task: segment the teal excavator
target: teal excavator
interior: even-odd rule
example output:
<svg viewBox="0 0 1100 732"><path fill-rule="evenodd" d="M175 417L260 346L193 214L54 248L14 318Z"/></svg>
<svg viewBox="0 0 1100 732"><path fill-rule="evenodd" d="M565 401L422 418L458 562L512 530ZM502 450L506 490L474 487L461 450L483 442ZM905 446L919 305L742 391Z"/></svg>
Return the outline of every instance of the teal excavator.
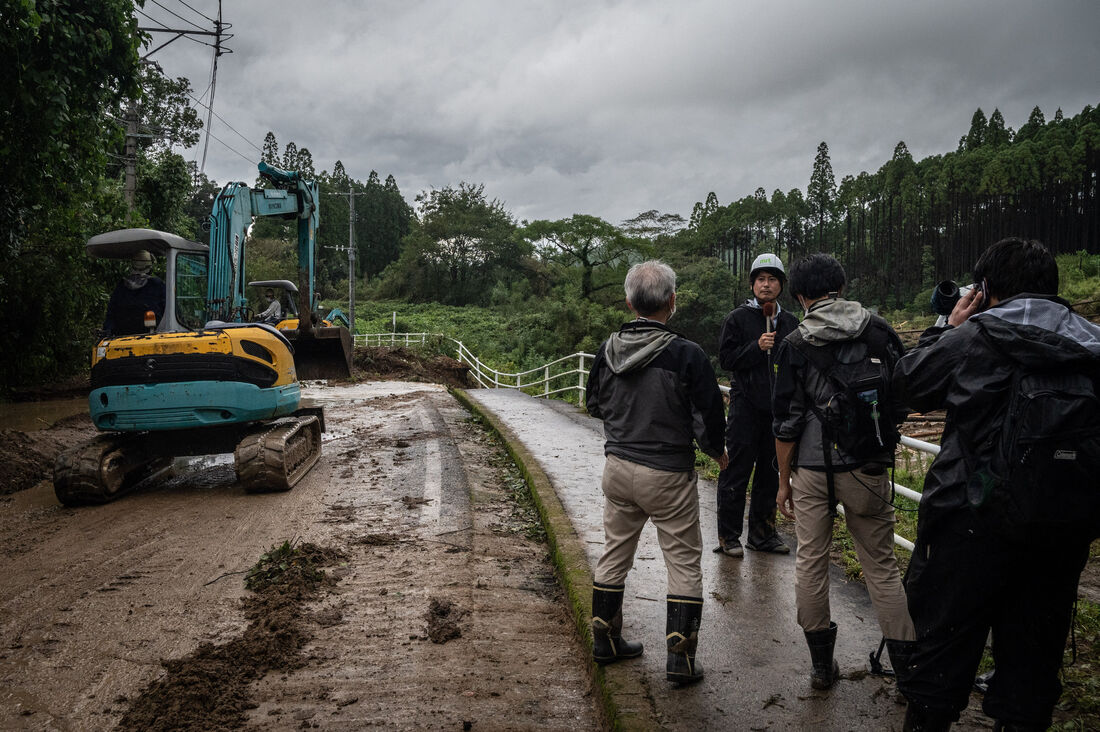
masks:
<svg viewBox="0 0 1100 732"><path fill-rule="evenodd" d="M140 314L115 314L114 322L138 323L137 332L109 333L95 345L92 356L90 414L100 436L61 453L54 467L56 497L67 506L105 503L126 493L141 481L167 469L174 457L233 453L238 480L248 492L290 490L320 458L324 415L320 409L300 409L300 379L334 378L350 376L352 340L347 327L327 325L318 315L314 275L319 196L316 183L260 162L259 171L272 187L253 189L241 182L225 185L214 203L207 246L168 233L147 229L125 229L94 236L85 244L89 256L131 260L139 251L161 256L165 262L164 305ZM247 233L255 217L276 216L297 221L298 310L302 315L291 330L250 322L254 316L245 294Z"/></svg>

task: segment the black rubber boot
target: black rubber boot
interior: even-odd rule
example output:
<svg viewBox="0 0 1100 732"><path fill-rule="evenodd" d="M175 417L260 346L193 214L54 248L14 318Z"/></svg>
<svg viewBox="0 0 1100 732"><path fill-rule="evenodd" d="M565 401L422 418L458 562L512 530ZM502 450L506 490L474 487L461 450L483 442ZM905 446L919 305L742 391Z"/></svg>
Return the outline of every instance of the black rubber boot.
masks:
<svg viewBox="0 0 1100 732"><path fill-rule="evenodd" d="M953 721L957 719L957 715L949 711L932 709L911 701L906 710L906 714L903 725L903 732L947 732L950 728Z"/></svg>
<svg viewBox="0 0 1100 732"><path fill-rule="evenodd" d="M668 654L666 669L667 680L678 685L685 685L695 683L703 678L704 672L695 658L703 602L702 598L668 595L667 602L666 639Z"/></svg>
<svg viewBox="0 0 1100 732"><path fill-rule="evenodd" d="M811 685L814 689L823 690L831 688L839 676L839 667L833 656L837 630L837 626L835 622L830 622L830 626L826 629L804 633L809 647L812 662Z"/></svg>
<svg viewBox="0 0 1100 732"><path fill-rule="evenodd" d="M903 641L891 639L886 639L886 646L899 690L905 691L901 687L907 683L911 676L910 667L916 645L915 641Z"/></svg>
<svg viewBox="0 0 1100 732"><path fill-rule="evenodd" d="M604 585L596 583L593 588L592 610L593 614L591 625L593 640L593 656L596 663L605 665L619 660L638 657L643 653L642 643L623 640L621 636L622 620L623 586Z"/></svg>

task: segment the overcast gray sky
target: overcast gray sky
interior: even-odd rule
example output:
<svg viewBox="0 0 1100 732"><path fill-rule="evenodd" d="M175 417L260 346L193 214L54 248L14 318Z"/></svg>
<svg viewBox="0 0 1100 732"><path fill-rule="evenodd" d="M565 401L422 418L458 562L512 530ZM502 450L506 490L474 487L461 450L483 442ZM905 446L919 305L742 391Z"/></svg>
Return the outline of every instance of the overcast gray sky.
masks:
<svg viewBox="0 0 1100 732"><path fill-rule="evenodd" d="M381 1L332 0L244 2L225 0L222 16L234 35L218 65L212 133L237 152L211 138L205 172L217 182L252 180L265 132L274 131L281 150L290 141L310 149L318 170L330 170L339 159L353 178L392 174L410 203L418 191L466 182L480 183L520 219L559 218L585 212L618 223L650 208L689 217L693 204L714 190L722 205L763 188L806 189L818 143L828 142L835 177L878 169L903 139L916 159L954 150L975 109L1000 109L1010 127L1019 128L1037 104L1050 120L1059 106L1068 117L1100 101L1100 2L1093 0L762 1L681 0L677 2L586 0L527 2L523 0ZM169 75L190 77L196 95L208 100L211 48L182 38L153 55ZM168 9L211 30L213 25L186 6L215 18L217 0L146 0L145 14L172 28L186 27ZM184 157L202 160L202 141ZM154 47L168 38L154 33Z"/></svg>

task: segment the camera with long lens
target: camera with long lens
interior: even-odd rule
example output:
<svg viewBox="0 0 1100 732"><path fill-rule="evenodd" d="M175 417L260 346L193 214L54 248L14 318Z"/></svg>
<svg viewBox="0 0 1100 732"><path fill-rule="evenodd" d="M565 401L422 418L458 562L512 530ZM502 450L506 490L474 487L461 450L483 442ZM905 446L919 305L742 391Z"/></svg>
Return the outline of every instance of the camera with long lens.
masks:
<svg viewBox="0 0 1100 732"><path fill-rule="evenodd" d="M931 294L931 307L934 313L941 316L949 316L961 297L970 293L975 290L980 294L983 289L982 284L976 283L960 287L956 282L948 280L938 284ZM986 307L986 302L982 301L982 310Z"/></svg>
<svg viewBox="0 0 1100 732"><path fill-rule="evenodd" d="M947 316L950 315L961 296L960 288L956 282L949 280L940 283L934 288L931 297L931 308L934 314Z"/></svg>

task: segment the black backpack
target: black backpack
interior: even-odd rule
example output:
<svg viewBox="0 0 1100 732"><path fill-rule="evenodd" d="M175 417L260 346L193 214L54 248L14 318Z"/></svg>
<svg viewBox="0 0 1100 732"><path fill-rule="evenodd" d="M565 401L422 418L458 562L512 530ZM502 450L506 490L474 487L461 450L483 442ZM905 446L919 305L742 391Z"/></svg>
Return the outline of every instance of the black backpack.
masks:
<svg viewBox="0 0 1100 732"><path fill-rule="evenodd" d="M890 374L887 366L889 332L872 324L857 338L847 342L815 346L806 344L797 330L785 339L818 370L835 390L823 410L810 405L822 425L823 436L853 463L870 461L892 453L900 438L895 419L897 408L890 398ZM865 356L851 363L841 362L837 357L839 348L854 341L866 344ZM826 460L830 459L830 450L824 449Z"/></svg>
<svg viewBox="0 0 1100 732"><path fill-rule="evenodd" d="M811 402L810 407L822 425L822 450L825 463L830 514L837 515L831 448L835 447L847 464L866 463L891 457L901 437L895 421L898 410L890 395L890 373L888 367L890 330L872 321L858 338L814 347L805 343L798 329L784 339L822 374L834 390L823 410ZM866 347L863 357L851 362L842 362L838 357L841 348L854 342L863 343Z"/></svg>
<svg viewBox="0 0 1100 732"><path fill-rule="evenodd" d="M1060 366L1045 370L1029 370L1019 365L1013 373L1002 426L989 437L981 453L987 457L980 466L964 444L963 450L971 477L966 488L971 508L987 517L1003 532L1022 539L1036 529L1052 530L1094 539L1100 537L1100 401L1097 367L1089 373ZM994 339L989 339L996 349L1001 349Z"/></svg>

